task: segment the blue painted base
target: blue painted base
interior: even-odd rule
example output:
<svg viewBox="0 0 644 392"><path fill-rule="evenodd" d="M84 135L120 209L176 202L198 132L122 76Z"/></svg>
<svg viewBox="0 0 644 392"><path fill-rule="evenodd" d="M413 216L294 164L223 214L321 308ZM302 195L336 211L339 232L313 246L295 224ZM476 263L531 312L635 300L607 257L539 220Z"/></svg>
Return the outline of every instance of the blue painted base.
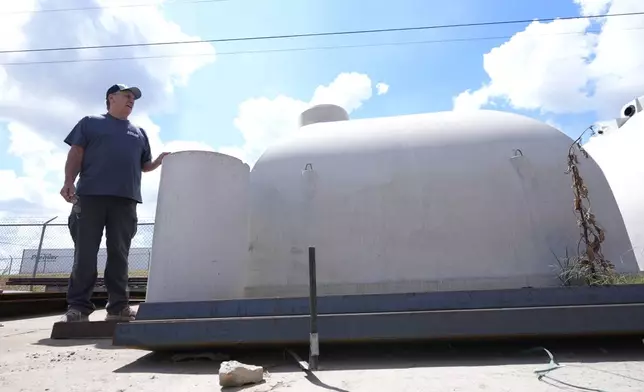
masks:
<svg viewBox="0 0 644 392"><path fill-rule="evenodd" d="M586 287L521 288L517 289L413 293L362 295L320 296L317 303L318 314L370 313L375 312L400 312L442 310L505 308L541 306L561 306L644 303L644 285L619 285L621 286ZM153 320L266 316L289 315L309 315L309 298L263 298L258 299L223 300L184 302L144 303L139 306L137 320Z"/></svg>
<svg viewBox="0 0 644 392"><path fill-rule="evenodd" d="M378 295L331 296L318 298L318 327L320 343L394 340L507 338L534 335L541 337L571 337L589 335L644 334L644 285L626 285L628 286L553 288L396 294ZM145 303L140 306L137 321L117 325L113 340L113 345L152 350L186 349L203 347L281 345L309 342L309 298L273 298L239 300L162 303Z"/></svg>
<svg viewBox="0 0 644 392"><path fill-rule="evenodd" d="M516 338L529 336L550 337L566 337L644 334L644 304L614 305L465 310L322 315L318 317L319 338L322 345L332 343L458 339ZM306 344L309 339L309 316L275 316L267 317L220 318L183 320L138 321L117 325L113 341L115 346L153 350L179 350L209 347L216 348L235 346L255 347L268 345L285 347L290 344Z"/></svg>

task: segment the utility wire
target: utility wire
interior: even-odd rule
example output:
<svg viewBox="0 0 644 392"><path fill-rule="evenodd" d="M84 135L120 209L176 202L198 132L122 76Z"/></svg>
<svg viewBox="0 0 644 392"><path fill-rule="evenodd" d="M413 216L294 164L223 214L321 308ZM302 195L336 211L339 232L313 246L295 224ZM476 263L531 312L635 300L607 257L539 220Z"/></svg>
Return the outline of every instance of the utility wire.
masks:
<svg viewBox="0 0 644 392"><path fill-rule="evenodd" d="M122 44L102 45L30 49L12 50L1 50L0 54L32 53L41 52L64 51L116 48L145 47L208 43L239 42L244 41L274 40L331 36L341 36L378 33L432 30L439 29L501 25L537 22L551 22L557 20L570 20L614 17L644 15L644 11L642 12L608 14L589 16L571 16L567 17L515 20L466 23L393 28L338 31L330 32L308 33L264 36L258 36L182 41L175 41L144 43Z"/></svg>
<svg viewBox="0 0 644 392"><path fill-rule="evenodd" d="M470 42L488 40L506 40L512 38L512 36L490 36L486 37L475 37L446 39L428 40L406 41L383 43L359 44L347 45L314 46L294 48L270 49L249 50L209 53L183 54L154 55L146 56L133 56L113 57L82 59L52 60L12 62L0 63L0 66L12 66L46 64L59 64L112 61L143 60L152 59L181 58L235 55L252 54L273 53L344 49L376 47L418 45L444 43ZM530 35L539 37L550 36L573 35L582 35L588 33L598 33L601 31L593 31L589 30L584 32L566 32L546 34L534 34ZM620 29L614 31L621 31L644 30L644 27L638 28Z"/></svg>
<svg viewBox="0 0 644 392"><path fill-rule="evenodd" d="M188 0L184 1L172 2L162 4L156 3L123 4L119 5L94 6L88 7L61 8L53 9L45 9L25 10L2 12L0 12L0 15L10 15L21 14L42 13L66 12L81 11L91 11L107 9L130 8L138 8L162 6L169 6L189 4L214 3L227 2L232 0Z"/></svg>

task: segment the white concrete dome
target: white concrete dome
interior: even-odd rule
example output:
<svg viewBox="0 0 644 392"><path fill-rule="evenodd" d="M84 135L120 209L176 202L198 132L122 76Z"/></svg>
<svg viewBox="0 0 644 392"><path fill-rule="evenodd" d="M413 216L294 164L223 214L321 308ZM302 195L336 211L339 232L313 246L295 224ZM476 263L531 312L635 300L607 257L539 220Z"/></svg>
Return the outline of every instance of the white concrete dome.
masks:
<svg viewBox="0 0 644 392"><path fill-rule="evenodd" d="M584 147L602 169L611 187L623 216L633 249L630 253L636 257L640 270L644 270L644 157L641 150L644 145L644 112L640 111L627 120L621 127L590 138Z"/></svg>
<svg viewBox="0 0 644 392"><path fill-rule="evenodd" d="M580 233L574 213L570 174L566 174L568 150L573 140L549 125L519 115L493 111L466 112L449 112L357 120L316 123L302 127L296 136L268 149L252 169L250 183L250 259L246 292L248 296L287 296L308 294L307 246L312 245L317 249L319 294L347 294L561 285L557 278L555 255L576 254ZM581 159L581 170L591 195L593 211L608 234L603 248L606 257L615 263L619 271L631 272L639 270L634 258L625 253L631 246L621 215L604 175L592 159Z"/></svg>

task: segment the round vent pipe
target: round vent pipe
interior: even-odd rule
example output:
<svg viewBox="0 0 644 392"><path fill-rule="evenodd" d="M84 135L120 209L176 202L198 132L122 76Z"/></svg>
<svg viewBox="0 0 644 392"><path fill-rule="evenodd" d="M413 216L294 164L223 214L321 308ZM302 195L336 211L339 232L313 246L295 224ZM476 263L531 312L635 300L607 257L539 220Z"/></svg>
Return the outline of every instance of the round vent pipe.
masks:
<svg viewBox="0 0 644 392"><path fill-rule="evenodd" d="M322 104L311 107L303 112L300 117L300 125L301 127L312 124L324 122L343 121L349 120L348 114L342 107L331 104Z"/></svg>

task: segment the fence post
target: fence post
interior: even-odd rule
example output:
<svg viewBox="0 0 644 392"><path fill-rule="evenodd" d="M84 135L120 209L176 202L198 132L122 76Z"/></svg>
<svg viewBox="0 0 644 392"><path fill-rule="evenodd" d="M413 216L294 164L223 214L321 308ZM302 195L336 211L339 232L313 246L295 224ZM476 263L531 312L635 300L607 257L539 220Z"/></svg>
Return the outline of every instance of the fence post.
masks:
<svg viewBox="0 0 644 392"><path fill-rule="evenodd" d="M32 275L32 278L36 278L35 277L37 273L37 269L39 262L45 233L47 225L54 220L57 219L57 216L43 223L41 233L40 239L38 247ZM33 282L30 286L30 291L33 291Z"/></svg>

